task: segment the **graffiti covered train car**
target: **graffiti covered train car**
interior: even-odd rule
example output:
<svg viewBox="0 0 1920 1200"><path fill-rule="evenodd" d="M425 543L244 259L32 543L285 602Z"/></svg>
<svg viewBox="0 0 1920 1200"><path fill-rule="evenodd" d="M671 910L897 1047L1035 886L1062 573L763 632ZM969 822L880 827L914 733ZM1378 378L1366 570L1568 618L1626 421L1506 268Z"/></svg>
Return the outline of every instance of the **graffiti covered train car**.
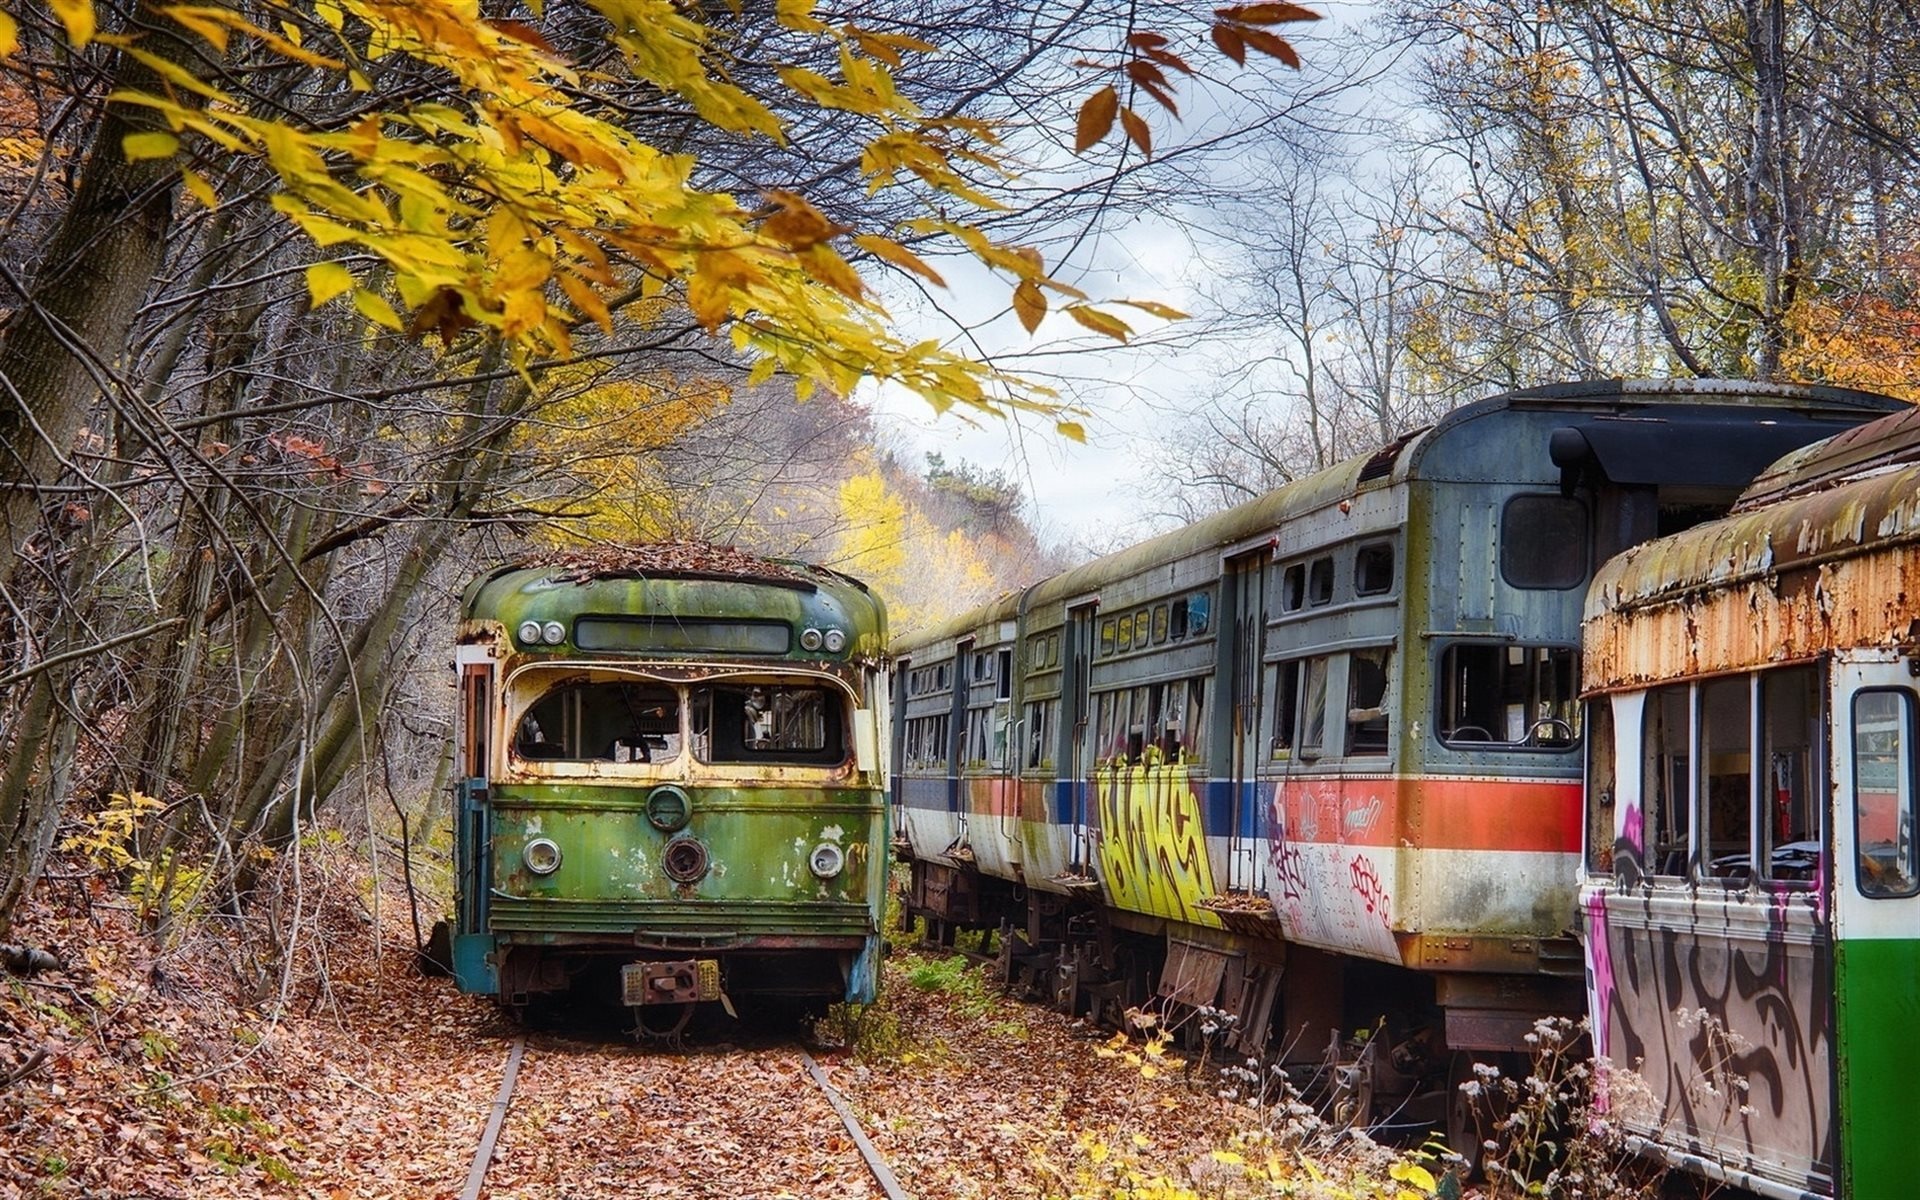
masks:
<svg viewBox="0 0 1920 1200"><path fill-rule="evenodd" d="M1761 477L1730 516L1633 549L1604 566L1588 595L1585 649L1590 700L1589 833L1580 905L1594 1049L1607 1065L1603 1097L1611 1116L1670 1162L1778 1200L1811 1196L1885 1200L1913 1195L1909 1128L1920 1093L1920 843L1914 826L1920 783L1920 411L1907 409L1790 457Z"/></svg>
<svg viewBox="0 0 1920 1200"><path fill-rule="evenodd" d="M908 909L936 928L1001 928L1008 971L1066 1006L1096 1011L1156 1002L1176 1024L1202 1012L1244 1052L1326 1062L1339 1106L1358 1120L1374 1109L1449 1120L1458 1145L1479 1142L1457 1084L1476 1061L1519 1052L1539 1016L1580 1012L1583 962L1573 934L1581 829L1580 633L1583 597L1596 565L1624 548L1725 512L1751 478L1781 454L1886 413L1894 401L1835 388L1616 381L1529 389L1470 403L1428 428L1194 524L1076 568L894 646L896 847L912 866Z"/></svg>
<svg viewBox="0 0 1920 1200"><path fill-rule="evenodd" d="M458 644L456 903L450 959L459 986L518 1008L543 995L585 992L632 1006L642 1031L676 1033L699 1004L765 999L805 1008L875 997L887 858L885 632L884 606L857 580L812 566L683 542L566 553L481 575L466 591Z"/></svg>

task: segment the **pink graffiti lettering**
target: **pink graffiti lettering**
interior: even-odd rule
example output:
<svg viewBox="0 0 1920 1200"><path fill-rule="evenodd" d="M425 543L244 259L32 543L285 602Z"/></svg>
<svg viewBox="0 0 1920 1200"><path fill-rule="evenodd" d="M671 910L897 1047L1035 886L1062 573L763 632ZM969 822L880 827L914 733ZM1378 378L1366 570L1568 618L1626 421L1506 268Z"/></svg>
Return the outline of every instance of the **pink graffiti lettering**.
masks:
<svg viewBox="0 0 1920 1200"><path fill-rule="evenodd" d="M1378 917L1384 922L1388 919L1389 897L1372 863L1367 859L1357 856L1350 862L1350 873L1353 889L1362 901L1368 912Z"/></svg>

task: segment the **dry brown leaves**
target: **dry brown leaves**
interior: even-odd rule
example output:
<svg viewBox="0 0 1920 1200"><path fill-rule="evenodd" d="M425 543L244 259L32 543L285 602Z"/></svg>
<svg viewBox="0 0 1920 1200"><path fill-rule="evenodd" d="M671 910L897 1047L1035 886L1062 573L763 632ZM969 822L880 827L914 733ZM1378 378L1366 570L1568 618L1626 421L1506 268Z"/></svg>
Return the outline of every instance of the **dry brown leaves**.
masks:
<svg viewBox="0 0 1920 1200"><path fill-rule="evenodd" d="M807 581L807 576L789 565L756 556L736 548L694 541L666 541L654 543L626 545L603 545L555 549L520 561L520 567L554 567L556 579L574 582L606 576L688 576L741 577L780 581Z"/></svg>
<svg viewBox="0 0 1920 1200"><path fill-rule="evenodd" d="M159 952L121 900L86 882L55 883L22 917L13 938L58 951L68 967L31 980L0 978L0 1080L46 1050L39 1067L0 1091L0 1198L73 1196L394 1198L455 1197L465 1179L514 1031L485 1001L458 995L449 981L416 976L403 900L386 896L378 939L362 871L340 850L307 863L293 974L262 980L246 971L247 944L209 918ZM914 988L890 964L886 1010L900 1030L899 1047L878 1061L817 1054L908 1191L920 1197L1064 1195L1084 1136L1118 1142L1140 1132L1151 1145L1133 1152L1179 1169L1222 1143L1237 1119L1217 1102L1094 1053L1098 1037L1047 1011L994 999L988 1011ZM879 1197L860 1156L791 1045L712 1046L679 1052L534 1034L488 1181L487 1196L612 1198Z"/></svg>

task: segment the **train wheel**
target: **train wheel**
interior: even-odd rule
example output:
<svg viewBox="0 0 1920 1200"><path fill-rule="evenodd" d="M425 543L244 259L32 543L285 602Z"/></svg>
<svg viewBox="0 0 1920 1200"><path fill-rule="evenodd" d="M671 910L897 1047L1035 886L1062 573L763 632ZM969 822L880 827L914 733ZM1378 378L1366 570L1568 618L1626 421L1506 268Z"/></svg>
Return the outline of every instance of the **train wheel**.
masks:
<svg viewBox="0 0 1920 1200"><path fill-rule="evenodd" d="M1467 1051L1455 1051L1449 1067L1446 1141L1449 1148L1463 1160L1465 1179L1482 1180L1489 1157L1488 1143L1495 1140L1500 1117L1505 1109L1504 1099L1498 1090L1498 1076L1488 1076L1477 1067L1503 1067L1504 1063L1486 1061Z"/></svg>

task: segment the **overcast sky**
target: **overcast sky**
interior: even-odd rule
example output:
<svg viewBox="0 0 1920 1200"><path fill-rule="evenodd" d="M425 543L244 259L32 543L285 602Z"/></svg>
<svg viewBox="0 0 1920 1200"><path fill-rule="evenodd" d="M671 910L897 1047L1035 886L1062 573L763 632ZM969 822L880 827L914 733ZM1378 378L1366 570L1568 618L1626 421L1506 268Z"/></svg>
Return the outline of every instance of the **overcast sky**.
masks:
<svg viewBox="0 0 1920 1200"><path fill-rule="evenodd" d="M1008 473L1020 482L1030 499L1030 516L1044 539L1091 552L1106 551L1167 526L1167 503L1155 498L1144 470L1169 419L1166 409L1201 396L1232 348L1208 340L1208 317L1197 282L1210 270L1208 248L1175 215L1126 218L1083 243L1061 275L1098 298L1153 300L1194 315L1170 329L1143 313L1121 307L1112 310L1140 329L1148 346L1117 347L1090 336L1069 318L1053 314L1031 338L1009 313L1009 284L945 259L938 265L952 287L929 297L896 295L887 302L909 338L952 335L954 317L968 325L974 348L1063 393L1063 399L1084 409L1085 445L1062 439L1044 419L997 420L954 413L936 417L923 401L895 389L872 389L861 398L872 404L883 438L915 463L930 451ZM1282 27L1314 65L1313 40L1348 36L1372 7L1366 4L1311 4L1329 16L1303 39L1297 26ZM1190 88L1182 94L1186 120L1176 128L1164 114L1151 114L1156 140L1207 135L1206 97Z"/></svg>

